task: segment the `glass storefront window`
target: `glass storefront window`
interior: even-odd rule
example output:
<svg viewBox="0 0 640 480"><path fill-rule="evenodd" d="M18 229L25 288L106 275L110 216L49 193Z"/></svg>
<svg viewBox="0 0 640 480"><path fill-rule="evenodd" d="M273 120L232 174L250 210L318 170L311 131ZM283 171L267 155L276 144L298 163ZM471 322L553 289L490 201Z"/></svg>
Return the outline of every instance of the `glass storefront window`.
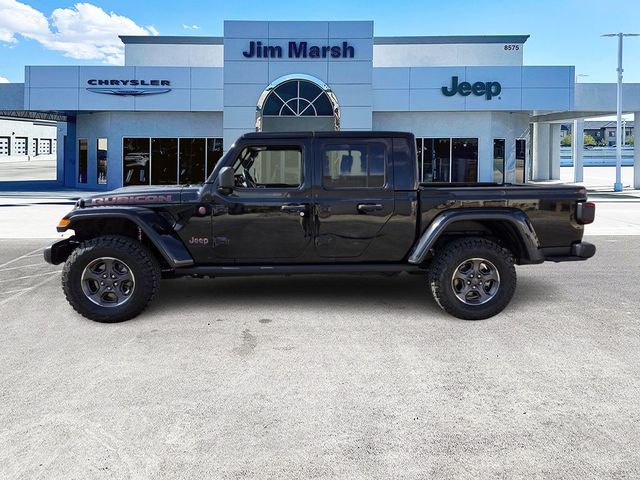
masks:
<svg viewBox="0 0 640 480"><path fill-rule="evenodd" d="M88 139L78 139L78 183L82 184L87 183L88 169Z"/></svg>
<svg viewBox="0 0 640 480"><path fill-rule="evenodd" d="M151 184L156 185L178 184L178 138L151 138Z"/></svg>
<svg viewBox="0 0 640 480"><path fill-rule="evenodd" d="M124 182L124 186L133 185L149 185L150 138L124 138L123 142Z"/></svg>
<svg viewBox="0 0 640 480"><path fill-rule="evenodd" d="M206 177L208 178L211 174L217 163L223 155L222 138L207 138L207 168Z"/></svg>
<svg viewBox="0 0 640 480"><path fill-rule="evenodd" d="M180 165L179 176L179 184L194 184L203 183L205 179L205 138L180 138L179 143L179 161Z"/></svg>
<svg viewBox="0 0 640 480"><path fill-rule="evenodd" d="M423 140L423 182L450 182L450 148L451 142L449 138L427 138Z"/></svg>
<svg viewBox="0 0 640 480"><path fill-rule="evenodd" d="M452 165L451 182L477 182L478 158L478 139L472 138L461 138L452 140Z"/></svg>
<svg viewBox="0 0 640 480"><path fill-rule="evenodd" d="M525 177L526 153L526 139L516 139L515 143L516 149L515 160L516 158L516 168L515 183L525 183L526 178Z"/></svg>
<svg viewBox="0 0 640 480"><path fill-rule="evenodd" d="M176 137L166 138L162 137L152 138L132 138L128 137L123 139L123 159L124 185L171 185L188 183L193 184L204 183L205 179L210 175L223 153L222 138L180 138ZM105 179L106 177L106 142L105 144Z"/></svg>
<svg viewBox="0 0 640 480"><path fill-rule="evenodd" d="M107 176L108 154L108 142L107 138L98 138L96 147L97 175L97 184L102 185L107 184Z"/></svg>
<svg viewBox="0 0 640 480"><path fill-rule="evenodd" d="M505 139L494 139L493 144L493 183L504 183L505 154Z"/></svg>

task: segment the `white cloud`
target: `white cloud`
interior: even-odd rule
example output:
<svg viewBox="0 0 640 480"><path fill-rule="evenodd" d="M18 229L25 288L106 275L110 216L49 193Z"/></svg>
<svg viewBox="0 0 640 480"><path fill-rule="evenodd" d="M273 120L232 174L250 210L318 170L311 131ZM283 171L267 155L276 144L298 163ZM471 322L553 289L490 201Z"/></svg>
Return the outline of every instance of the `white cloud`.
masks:
<svg viewBox="0 0 640 480"><path fill-rule="evenodd" d="M7 78L0 76L0 84L5 83L10 83L10 82Z"/></svg>
<svg viewBox="0 0 640 480"><path fill-rule="evenodd" d="M156 35L160 33L152 26L142 27L130 19L112 12L108 13L101 8L89 3L77 3L71 8L59 8L53 11L50 18L32 7L16 0L0 0L0 42L15 43L19 40L17 35L37 41L48 49L61 52L66 56L77 59L90 60L99 60L113 64L122 64L124 59L123 47L118 35Z"/></svg>
<svg viewBox="0 0 640 480"><path fill-rule="evenodd" d="M200 29L200 26L195 24L190 25L184 24L182 24L182 27L185 29L191 29L196 30Z"/></svg>

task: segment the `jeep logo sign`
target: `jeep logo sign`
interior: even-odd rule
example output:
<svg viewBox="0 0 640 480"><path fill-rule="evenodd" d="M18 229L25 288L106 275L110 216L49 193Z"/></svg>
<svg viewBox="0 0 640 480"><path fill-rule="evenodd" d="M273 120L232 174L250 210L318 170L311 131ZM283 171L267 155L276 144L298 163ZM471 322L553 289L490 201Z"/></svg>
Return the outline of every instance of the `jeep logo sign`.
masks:
<svg viewBox="0 0 640 480"><path fill-rule="evenodd" d="M490 100L491 98L500 94L501 92L501 84L498 82L476 82L472 84L468 82L464 82L458 83L458 77L453 75L450 87L444 86L441 88L442 92L445 96L452 96L459 94L462 96L467 96L473 93L475 96L485 96L486 100Z"/></svg>

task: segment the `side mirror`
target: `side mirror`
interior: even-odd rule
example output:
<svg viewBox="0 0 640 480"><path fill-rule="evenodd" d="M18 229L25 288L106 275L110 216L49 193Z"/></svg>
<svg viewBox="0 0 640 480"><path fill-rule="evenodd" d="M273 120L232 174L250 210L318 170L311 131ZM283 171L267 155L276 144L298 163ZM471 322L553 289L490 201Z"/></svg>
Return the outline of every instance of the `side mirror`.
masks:
<svg viewBox="0 0 640 480"><path fill-rule="evenodd" d="M221 193L228 194L232 192L235 185L235 177L233 167L222 167L219 173L218 178L218 189Z"/></svg>

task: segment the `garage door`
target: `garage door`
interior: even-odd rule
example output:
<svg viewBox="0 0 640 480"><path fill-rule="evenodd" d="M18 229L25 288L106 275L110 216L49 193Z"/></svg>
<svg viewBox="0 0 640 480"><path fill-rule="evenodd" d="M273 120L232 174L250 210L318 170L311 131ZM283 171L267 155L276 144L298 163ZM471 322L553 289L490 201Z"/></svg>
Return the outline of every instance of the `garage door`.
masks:
<svg viewBox="0 0 640 480"><path fill-rule="evenodd" d="M9 154L9 138L7 137L0 137L0 156L8 156Z"/></svg>
<svg viewBox="0 0 640 480"><path fill-rule="evenodd" d="M51 154L51 139L40 139L37 145L38 149L37 155L46 155Z"/></svg>
<svg viewBox="0 0 640 480"><path fill-rule="evenodd" d="M16 137L14 141L14 154L17 155L27 155L27 138L23 137Z"/></svg>

